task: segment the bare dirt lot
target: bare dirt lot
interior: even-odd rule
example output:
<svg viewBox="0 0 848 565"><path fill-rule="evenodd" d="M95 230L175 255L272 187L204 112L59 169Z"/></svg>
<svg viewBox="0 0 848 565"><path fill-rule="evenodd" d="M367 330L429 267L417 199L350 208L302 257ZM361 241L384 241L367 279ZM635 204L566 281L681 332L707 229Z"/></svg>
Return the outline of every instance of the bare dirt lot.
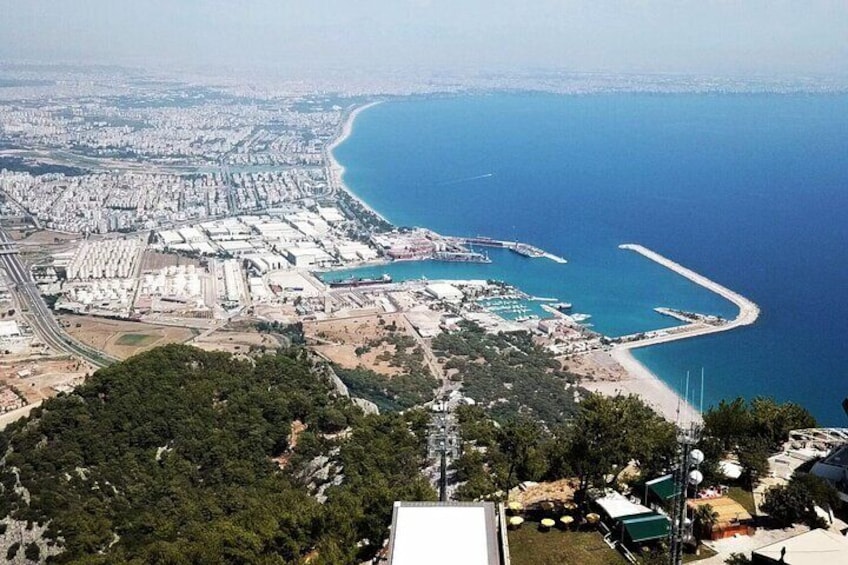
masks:
<svg viewBox="0 0 848 565"><path fill-rule="evenodd" d="M80 240L82 236L78 234L69 234L47 230L35 231L24 237L26 232L16 230L9 233L11 237L23 245L32 245L36 246L47 245L56 245L66 243L70 241Z"/></svg>
<svg viewBox="0 0 848 565"><path fill-rule="evenodd" d="M413 331L402 314L383 314L341 319L310 322L304 323L304 331L308 343L315 344L313 348L342 367L350 368L363 367L384 375L393 376L402 373L404 368L391 366L387 358L395 354L396 350L394 345L385 343L372 347L360 355L356 355L357 348L364 347L378 340L394 335L402 335L411 336ZM390 328L396 328L393 333Z"/></svg>
<svg viewBox="0 0 848 565"><path fill-rule="evenodd" d="M252 347L265 347L272 350L280 346L280 342L274 337L268 334L263 334L253 331L236 331L223 329L215 331L191 341L190 344L206 351L223 351L236 354L239 353L248 353Z"/></svg>
<svg viewBox="0 0 848 565"><path fill-rule="evenodd" d="M618 381L628 377L627 372L612 358L608 352L602 351L597 351L583 355L575 355L568 358L559 358L565 370L580 376L589 378L591 380L601 380Z"/></svg>
<svg viewBox="0 0 848 565"><path fill-rule="evenodd" d="M56 395L59 389L68 388L82 382L91 369L88 365L74 359L43 359L5 363L0 364L0 382L19 391L30 404Z"/></svg>
<svg viewBox="0 0 848 565"><path fill-rule="evenodd" d="M197 335L198 331L190 328L170 326L160 326L131 321L115 320L84 316L62 316L60 320L72 336L83 342L103 351L112 356L123 359L152 348L170 343L183 343Z"/></svg>
<svg viewBox="0 0 848 565"><path fill-rule="evenodd" d="M200 261L194 258L181 257L175 254L162 253L157 251L145 250L142 257L142 271L148 271L159 270L169 266L186 265L190 265L200 266Z"/></svg>

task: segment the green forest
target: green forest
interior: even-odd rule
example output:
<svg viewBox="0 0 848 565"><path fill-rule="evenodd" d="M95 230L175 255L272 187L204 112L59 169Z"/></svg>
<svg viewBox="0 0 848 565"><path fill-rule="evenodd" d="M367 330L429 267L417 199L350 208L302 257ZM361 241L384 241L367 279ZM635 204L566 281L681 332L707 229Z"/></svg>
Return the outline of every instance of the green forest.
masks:
<svg viewBox="0 0 848 565"><path fill-rule="evenodd" d="M179 344L158 348L97 372L72 393L58 395L0 433L0 516L19 524L46 526L40 548L51 563L293 563L338 564L358 562L373 557L384 542L394 500L429 500L436 496L421 474L426 416L414 410L402 415L364 416L347 398L336 396L301 348L240 360L223 353L210 353ZM294 448L290 444L293 421L307 425ZM32 555L38 548L26 547Z"/></svg>
<svg viewBox="0 0 848 565"><path fill-rule="evenodd" d="M463 393L485 407L490 414L502 423L518 415L551 425L567 421L577 410L575 396L577 377L562 370L560 362L549 352L533 343L531 333L522 332L491 334L474 324L466 323L461 331L451 334L441 334L433 339L432 346L435 354L447 360L443 365L446 370L456 369L453 379L461 381Z"/></svg>

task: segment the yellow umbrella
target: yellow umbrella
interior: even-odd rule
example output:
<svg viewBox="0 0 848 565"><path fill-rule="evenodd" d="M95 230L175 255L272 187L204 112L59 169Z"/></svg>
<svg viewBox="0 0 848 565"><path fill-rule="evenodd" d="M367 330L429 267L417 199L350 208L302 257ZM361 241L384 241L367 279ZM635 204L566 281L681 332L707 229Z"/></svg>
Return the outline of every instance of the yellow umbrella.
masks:
<svg viewBox="0 0 848 565"><path fill-rule="evenodd" d="M574 519L572 516L566 515L567 516L563 516L560 518L560 522L563 526L567 527L574 523Z"/></svg>
<svg viewBox="0 0 848 565"><path fill-rule="evenodd" d="M568 501L563 504L563 508L568 511L572 511L577 509L577 504L572 501Z"/></svg>
<svg viewBox="0 0 848 565"><path fill-rule="evenodd" d="M512 512L518 512L522 510L523 510L523 504L517 501L512 501L507 504L507 509Z"/></svg>
<svg viewBox="0 0 848 565"><path fill-rule="evenodd" d="M600 515L596 513L590 513L586 515L586 521L591 524L595 524L599 522L600 520Z"/></svg>
<svg viewBox="0 0 848 565"><path fill-rule="evenodd" d="M513 528L517 528L521 526L524 521L525 520L521 517L517 516L512 516L514 517L509 518L508 523L509 526Z"/></svg>
<svg viewBox="0 0 848 565"><path fill-rule="evenodd" d="M555 524L554 520L548 518L544 518L546 519L541 520L541 526L546 529L548 529L554 526Z"/></svg>

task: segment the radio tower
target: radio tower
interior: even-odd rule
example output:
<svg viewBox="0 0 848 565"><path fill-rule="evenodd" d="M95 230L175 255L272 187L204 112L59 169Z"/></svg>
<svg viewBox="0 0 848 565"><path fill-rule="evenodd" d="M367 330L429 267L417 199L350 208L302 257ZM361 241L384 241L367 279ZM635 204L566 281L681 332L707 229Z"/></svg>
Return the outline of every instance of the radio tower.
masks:
<svg viewBox="0 0 848 565"><path fill-rule="evenodd" d="M692 522L687 520L687 492L689 485L697 487L703 480L703 474L697 469L704 459L704 454L699 450L694 448L700 439L702 427L697 417L690 413L688 419L684 416L681 423L680 407L678 410L678 463L673 474L674 482L674 497L672 501L671 518L671 527L669 533L669 564L674 565L682 565L683 549L685 542L692 537ZM686 405L684 409L689 413L689 375L687 371L686 384ZM703 369L701 379L701 411L703 408Z"/></svg>

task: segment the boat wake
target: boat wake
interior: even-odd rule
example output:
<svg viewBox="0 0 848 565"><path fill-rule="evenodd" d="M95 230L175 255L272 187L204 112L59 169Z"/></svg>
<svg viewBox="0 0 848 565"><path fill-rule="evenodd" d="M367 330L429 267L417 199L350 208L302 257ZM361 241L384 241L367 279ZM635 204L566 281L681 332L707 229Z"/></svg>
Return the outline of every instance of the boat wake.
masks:
<svg viewBox="0 0 848 565"><path fill-rule="evenodd" d="M445 186L457 184L465 183L492 177L495 176L493 172L483 174L470 177L466 177L437 183L437 186Z"/></svg>

